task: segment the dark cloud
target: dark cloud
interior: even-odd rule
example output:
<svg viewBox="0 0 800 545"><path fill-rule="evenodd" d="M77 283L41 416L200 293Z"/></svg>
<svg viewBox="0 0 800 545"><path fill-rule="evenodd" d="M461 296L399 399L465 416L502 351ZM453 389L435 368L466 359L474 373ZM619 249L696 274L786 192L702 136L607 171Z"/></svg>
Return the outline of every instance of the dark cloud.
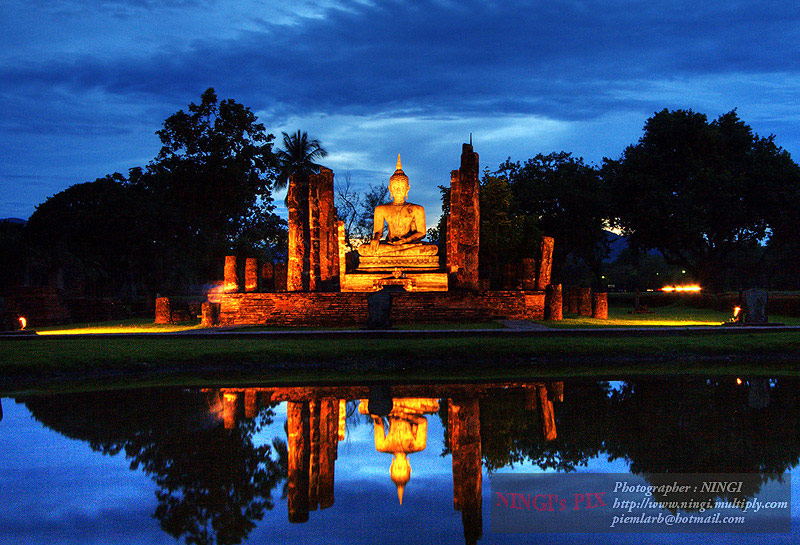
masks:
<svg viewBox="0 0 800 545"><path fill-rule="evenodd" d="M797 80L800 63L800 9L795 2L715 1L700 4L683 0L647 4L628 0L547 2L338 2L301 6L295 14L245 2L232 20L214 19L215 26L191 25L185 21L235 10L236 2L124 0L97 3L77 0L67 3L40 2L43 17L56 8L69 13L52 48L44 38L36 56L10 53L0 57L0 136L17 139L21 146L36 146L39 136L62 135L65 147L89 148L111 138L137 162L155 145L152 135L164 118L213 85L221 97L232 97L254 109L272 131L316 126L327 142L343 145L342 118L358 125L364 120L411 119L422 121L427 133L421 137L408 123L395 134L385 128L379 137L367 132L349 137L371 161L351 168L376 171L375 160L404 140L415 154L429 156L423 178L441 177L431 169L438 145L430 131L439 131L441 140L453 139L455 149L473 128L478 133L526 123L535 135L541 119L574 124L593 123L584 134L551 133L541 146L573 144L578 155L614 154L597 143L615 115L633 140L630 117L635 112L639 130L646 117L665 107L692 107L714 116L738 106L770 121L756 131L769 133L788 126L795 141L799 138L790 125L797 116L798 87L790 83L780 94L773 89L782 82ZM101 7L106 16L125 21L109 27L107 36L89 37L77 21L92 19ZM183 22L165 37L164 22L150 33L145 18L180 14ZM491 161L520 151L510 136L505 152L490 151ZM765 93L780 104L779 112L762 115ZM11 173L15 158L0 152L0 167ZM65 165L76 176L92 179L107 172L76 173L78 164ZM64 48L69 32L85 42L82 47ZM32 173L36 165L18 163L16 173ZM122 151L113 158L114 170L124 161ZM351 153L354 147L329 150Z"/></svg>

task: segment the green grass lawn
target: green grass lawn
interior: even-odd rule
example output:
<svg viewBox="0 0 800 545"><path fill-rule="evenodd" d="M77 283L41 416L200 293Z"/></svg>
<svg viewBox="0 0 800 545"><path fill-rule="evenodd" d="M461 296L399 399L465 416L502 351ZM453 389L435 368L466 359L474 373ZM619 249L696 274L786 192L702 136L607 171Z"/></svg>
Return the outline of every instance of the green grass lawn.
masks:
<svg viewBox="0 0 800 545"><path fill-rule="evenodd" d="M720 327L719 333L688 329L678 334L637 336L623 332L596 337L580 334L500 337L478 333L448 338L393 339L390 334L383 338L293 338L195 336L77 337L79 333L169 332L199 329L199 325L156 325L149 318L123 321L41 328L37 337L22 336L0 340L0 392L60 390L67 388L99 388L126 385L206 384L210 381L307 384L367 380L466 380L517 379L552 376L600 376L681 374L800 375L800 332L776 329L748 332ZM544 322L547 327L584 329L650 327L655 326L668 331L671 325L719 325L728 318L724 313L680 307L661 307L648 314L630 314L624 309L612 309L608 322L571 316L561 322ZM409 329L460 329L466 331L504 327L500 322L487 323L427 325L413 326ZM770 320L796 325L800 320L775 316Z"/></svg>

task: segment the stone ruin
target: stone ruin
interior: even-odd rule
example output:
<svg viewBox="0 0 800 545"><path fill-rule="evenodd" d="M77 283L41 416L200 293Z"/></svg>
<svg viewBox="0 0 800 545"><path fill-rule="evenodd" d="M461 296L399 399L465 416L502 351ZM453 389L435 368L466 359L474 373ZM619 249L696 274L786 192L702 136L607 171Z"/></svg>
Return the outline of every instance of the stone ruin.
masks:
<svg viewBox="0 0 800 545"><path fill-rule="evenodd" d="M425 232L423 207L404 201L410 186L398 159L397 169L389 180L394 202L375 212L382 225L375 225L373 238L360 252L348 252L345 246L344 223L337 220L334 204L334 173L325 167L305 180L290 177L287 198L289 213L288 263L260 264L253 258L244 259L244 282L240 281L237 257L226 257L223 282L211 292L202 309L203 325L362 326L370 320L370 327L384 327L396 323L488 321L495 318L560 320L563 314L561 285L550 285L554 239L542 236L538 257L523 259L520 265L521 281L512 289L490 290L488 281L479 277L480 210L479 205L479 158L471 144L463 144L459 169L451 171L451 202L447 225L446 256L438 255L422 241ZM369 295L389 290L389 308L370 313ZM384 216L388 217L389 233L384 240ZM416 219L401 218L396 212L401 209ZM382 325L374 322L375 315L385 316ZM598 315L603 313L603 301L597 300Z"/></svg>

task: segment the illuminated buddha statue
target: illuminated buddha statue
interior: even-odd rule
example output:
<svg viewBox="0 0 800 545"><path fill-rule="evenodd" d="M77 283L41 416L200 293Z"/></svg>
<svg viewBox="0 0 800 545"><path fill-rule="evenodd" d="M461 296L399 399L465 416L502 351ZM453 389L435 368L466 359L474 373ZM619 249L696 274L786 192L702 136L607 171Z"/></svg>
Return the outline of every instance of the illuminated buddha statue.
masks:
<svg viewBox="0 0 800 545"><path fill-rule="evenodd" d="M399 154L396 170L389 180L389 191L393 199L392 203L377 206L374 211L374 222L372 238L370 242L359 247L358 251L361 256L370 257L390 257L434 256L438 253L438 246L421 242L426 234L425 212L423 207L406 201L409 190L409 180L402 169L401 160ZM388 233L386 239L381 240L384 230L384 224L388 225Z"/></svg>
<svg viewBox="0 0 800 545"><path fill-rule="evenodd" d="M376 451L394 454L390 467L390 478L397 487L399 501L402 506L404 487L410 481L411 469L408 454L415 452L419 452L425 449L427 437L427 419L423 415L437 412L439 408L438 401L434 399L422 398L394 398L393 407L388 416L388 431L386 428L383 419L372 414ZM358 410L363 414L368 414L368 404L366 400L362 400Z"/></svg>

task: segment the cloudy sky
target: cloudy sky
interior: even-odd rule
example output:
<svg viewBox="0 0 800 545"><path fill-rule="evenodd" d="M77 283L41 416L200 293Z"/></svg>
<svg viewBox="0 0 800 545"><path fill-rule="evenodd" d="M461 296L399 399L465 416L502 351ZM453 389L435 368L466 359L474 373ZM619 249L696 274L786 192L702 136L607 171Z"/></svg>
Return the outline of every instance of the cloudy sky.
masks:
<svg viewBox="0 0 800 545"><path fill-rule="evenodd" d="M412 185L409 199L427 206L430 221L440 212L437 185L449 183L449 171L458 167L461 144L472 134L482 165L494 168L507 157L518 160L563 149L594 164L620 153L639 138L644 121L659 109L691 108L713 118L734 108L762 137L770 134L797 159L800 152L800 5L796 0L730 0L645 2L628 0L515 1L430 0L419 2L368 0L280 1L228 0L3 0L0 22L0 217L28 218L38 203L68 186L148 163L160 148L155 132L167 116L197 100L205 89L214 86L220 99L232 98L251 108L272 134L305 130L331 152L325 162L341 180L347 171L358 187L387 182L399 152Z"/></svg>

